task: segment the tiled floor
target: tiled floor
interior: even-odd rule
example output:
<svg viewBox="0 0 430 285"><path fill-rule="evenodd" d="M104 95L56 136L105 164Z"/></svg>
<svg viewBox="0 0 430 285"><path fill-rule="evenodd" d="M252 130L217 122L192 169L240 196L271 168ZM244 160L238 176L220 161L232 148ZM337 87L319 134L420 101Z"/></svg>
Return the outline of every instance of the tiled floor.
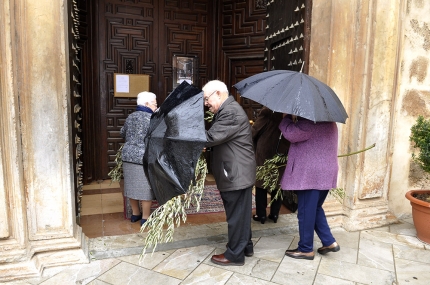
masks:
<svg viewBox="0 0 430 285"><path fill-rule="evenodd" d="M420 242L416 237L416 232L411 218L405 219L396 224L374 229L350 232L340 228L331 229L341 248L339 252L320 255L315 250L322 245L316 235L314 241L315 260L299 260L286 257L284 253L286 249L296 248L299 238L296 214L285 214L289 211L283 207L278 222L251 222L254 247L254 256L246 257L244 266L220 266L211 262L211 255L224 253L227 240L227 226L224 213L188 215L187 223L176 229L172 242L159 244L153 254L150 252L140 259L147 232L140 233L138 224L132 224L129 220L125 220L122 211L121 186L106 181L87 187L83 197L82 226L87 237L94 237L89 240L89 263L45 268L40 277L6 282L7 285L61 285L89 284L93 285L152 284L202 284L237 285L241 284L282 285L296 284L305 285L428 285L430 278L430 245Z"/></svg>
<svg viewBox="0 0 430 285"><path fill-rule="evenodd" d="M112 184L110 180L104 180L83 186L83 192L81 210L80 224L86 236L90 238L131 234L140 232L140 222L132 223L124 217L124 205L122 183L114 182ZM194 214L187 215L186 223L180 226L188 226L215 223L224 222L226 218L223 211L218 213ZM207 175L206 184L215 184L211 175ZM282 206L280 214L291 213L286 207Z"/></svg>
<svg viewBox="0 0 430 285"><path fill-rule="evenodd" d="M411 219L402 220L397 224L374 229L352 232L339 228L331 229L341 248L339 252L322 255L315 253L315 260L297 260L285 256L284 251L289 248L296 248L298 240L297 217L294 213L280 216L277 224L271 223L262 224L252 221L254 256L246 257L244 266L220 266L212 263L210 259L213 254L219 254L225 251L227 224L223 222L206 225L199 225L177 228L173 242L161 245L154 254L147 254L143 259L139 259L144 234L136 234L90 239L90 263L80 264L45 269L41 277L7 283L13 285L61 285L89 284L93 285L152 284L202 284L237 285L241 284L270 285L287 285L291 284L312 285L428 285L430 278L430 245L422 243L415 237L416 233ZM314 250L322 245L315 235Z"/></svg>

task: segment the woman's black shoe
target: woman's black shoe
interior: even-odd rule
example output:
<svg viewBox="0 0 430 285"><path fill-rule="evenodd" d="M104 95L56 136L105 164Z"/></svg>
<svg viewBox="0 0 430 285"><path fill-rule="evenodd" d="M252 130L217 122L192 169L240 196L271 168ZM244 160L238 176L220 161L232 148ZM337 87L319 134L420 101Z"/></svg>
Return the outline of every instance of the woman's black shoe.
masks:
<svg viewBox="0 0 430 285"><path fill-rule="evenodd" d="M132 215L130 219L132 223L136 222L142 219L142 214L138 215Z"/></svg>
<svg viewBox="0 0 430 285"><path fill-rule="evenodd" d="M266 220L266 217L260 217L257 215L253 215L253 220L256 221L260 221L262 225L263 224L264 224Z"/></svg>
<svg viewBox="0 0 430 285"><path fill-rule="evenodd" d="M274 223L277 223L278 217L278 215L269 215L268 218L272 220L273 220Z"/></svg>

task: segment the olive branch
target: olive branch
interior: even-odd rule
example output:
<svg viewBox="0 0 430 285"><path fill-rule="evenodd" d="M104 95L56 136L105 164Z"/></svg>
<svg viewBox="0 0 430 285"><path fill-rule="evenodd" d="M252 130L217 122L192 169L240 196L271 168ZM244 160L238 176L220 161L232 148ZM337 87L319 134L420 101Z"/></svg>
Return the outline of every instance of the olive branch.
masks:
<svg viewBox="0 0 430 285"><path fill-rule="evenodd" d="M263 166L257 166L256 176L256 180L263 181L262 187L267 190L270 194L271 192L277 190L276 194L272 200L270 201L269 206L278 198L283 199L282 195L282 191L279 182L278 184L279 178L279 168L284 167L288 159L287 155L283 154L276 154L270 159L266 159L263 164Z"/></svg>
<svg viewBox="0 0 430 285"><path fill-rule="evenodd" d="M144 247L140 256L140 259L144 258L148 248L152 248L152 254L159 243L166 243L173 240L174 228L180 226L181 220L185 222L187 218L186 209L189 209L191 204L196 204L197 208L196 211L199 212L200 208L200 203L203 193L205 180L207 173L207 164L203 155L201 155L197 163L195 174L195 184L191 183L186 194L183 194L175 197L159 207L151 214L140 230L141 234L147 229L149 229L144 241ZM167 227L166 231L163 230L165 224Z"/></svg>
<svg viewBox="0 0 430 285"><path fill-rule="evenodd" d="M206 160L202 153L196 164L194 183L192 181L186 194L183 194L175 197L159 207L150 215L140 230L141 234L147 229L149 230L144 241L144 245L140 259L144 257L148 248L152 248L153 253L158 243L169 242L173 240L174 228L180 226L181 220L185 223L187 218L186 209L189 209L191 204L196 205L196 211L199 212L200 208L200 202L203 194L204 184L208 170ZM116 166L107 174L111 178L111 182L120 182L123 176L122 145L117 152L115 159ZM208 110L204 119L209 122L211 122L214 114ZM165 225L167 226L166 232L163 230Z"/></svg>
<svg viewBox="0 0 430 285"><path fill-rule="evenodd" d="M115 159L115 163L116 163L115 167L108 173L108 175L111 179L111 183L114 182L120 182L123 175L123 171L122 150L124 145L121 145L121 146L117 152Z"/></svg>
<svg viewBox="0 0 430 285"><path fill-rule="evenodd" d="M277 191L273 199L270 201L269 206L277 199L283 199L282 190L279 183L279 168L285 166L289 156L282 154L275 154L271 159L267 159L264 161L263 166L257 166L256 180L263 181L263 188L266 189L270 194L273 191ZM345 196L345 192L343 188L334 188L329 190L329 194L337 200L342 204ZM366 148L355 152L339 155L337 157L344 157L349 156L363 152L375 147L376 143ZM293 192L293 198L296 203L297 201L297 197Z"/></svg>
<svg viewBox="0 0 430 285"><path fill-rule="evenodd" d="M174 228L180 226L181 220L185 223L187 218L186 209L188 209L192 203L197 205L196 210L198 213L200 209L200 203L203 193L206 176L208 171L205 157L202 152L197 163L195 171L195 184L191 183L187 192L187 193L177 196L168 201L159 207L151 214L143 225L140 230L141 234L147 229L149 229L144 241L144 247L140 256L140 259L144 259L147 249L152 248L152 254L158 244L158 243L169 242L173 240ZM211 122L213 119L214 114L209 111L205 111L206 116L204 120ZM164 225L167 225L167 229L164 233Z"/></svg>
<svg viewBox="0 0 430 285"><path fill-rule="evenodd" d="M215 114L210 111L207 111L205 112L206 116L204 119L205 120L208 122L212 122L214 115Z"/></svg>
<svg viewBox="0 0 430 285"><path fill-rule="evenodd" d="M158 243L169 242L173 240L174 228L180 226L181 220L185 223L187 218L186 209L190 209L190 205L196 205L196 211L199 212L200 208L200 202L203 194L204 184L208 170L206 161L203 155L201 155L197 163L195 171L195 183L191 183L186 194L174 197L163 205L154 210L140 230L141 233L148 229L147 235L144 241L144 246L140 258L142 258L146 252L148 248L152 248L153 253ZM111 182L118 182L122 179L123 171L122 150L123 146L122 144L116 155L115 161L116 165L107 175L111 178ZM166 232L163 230L165 225L167 226Z"/></svg>

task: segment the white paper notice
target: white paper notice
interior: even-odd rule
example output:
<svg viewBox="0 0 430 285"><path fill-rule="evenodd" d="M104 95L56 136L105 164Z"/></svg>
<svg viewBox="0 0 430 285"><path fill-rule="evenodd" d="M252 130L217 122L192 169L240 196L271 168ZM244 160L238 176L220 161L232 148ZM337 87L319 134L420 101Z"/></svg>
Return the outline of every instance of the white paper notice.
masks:
<svg viewBox="0 0 430 285"><path fill-rule="evenodd" d="M129 93L129 76L127 75L116 75L116 92L119 93Z"/></svg>

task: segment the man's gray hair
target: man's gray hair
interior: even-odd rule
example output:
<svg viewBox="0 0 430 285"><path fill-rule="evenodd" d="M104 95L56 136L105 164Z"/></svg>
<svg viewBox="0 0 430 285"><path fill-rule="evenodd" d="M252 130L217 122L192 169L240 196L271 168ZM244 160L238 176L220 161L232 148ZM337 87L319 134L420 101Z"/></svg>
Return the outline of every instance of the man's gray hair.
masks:
<svg viewBox="0 0 430 285"><path fill-rule="evenodd" d="M219 91L222 93L227 93L228 95L228 89L225 83L221 81L217 80L212 80L205 84L202 90L207 93L211 93L215 91Z"/></svg>
<svg viewBox="0 0 430 285"><path fill-rule="evenodd" d="M137 97L137 105L144 106L147 104L145 103L149 103L155 99L156 99L156 95L154 93L145 91L144 92L140 92Z"/></svg>

